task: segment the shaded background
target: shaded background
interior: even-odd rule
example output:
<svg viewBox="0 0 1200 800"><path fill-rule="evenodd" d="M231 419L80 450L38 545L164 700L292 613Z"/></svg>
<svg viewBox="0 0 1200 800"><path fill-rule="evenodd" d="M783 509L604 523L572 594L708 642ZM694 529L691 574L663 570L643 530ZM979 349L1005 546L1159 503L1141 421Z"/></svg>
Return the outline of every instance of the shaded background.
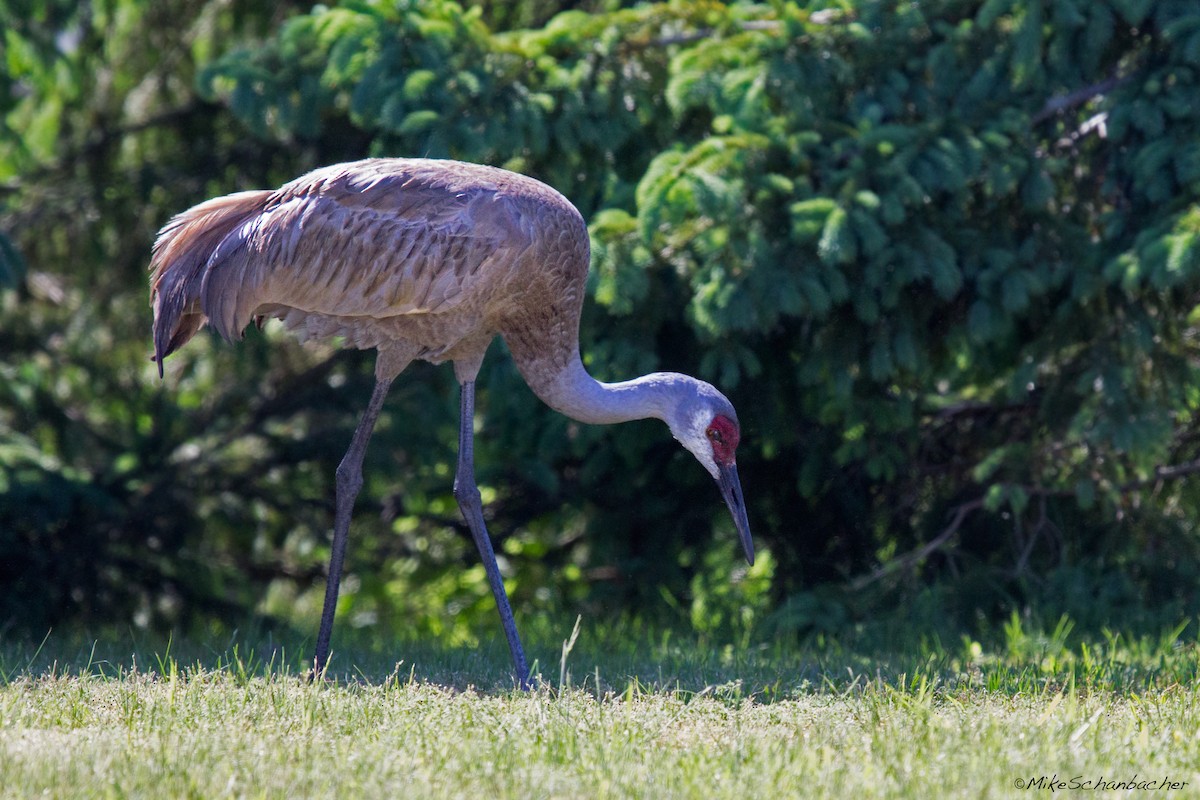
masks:
<svg viewBox="0 0 1200 800"><path fill-rule="evenodd" d="M326 6L234 0L0 1L0 630L37 636L52 626L179 628L256 616L308 629L318 613L332 509L333 473L371 388L372 354L296 344L271 325L232 347L205 333L168 362L165 382L151 365L146 269L155 232L171 215L215 194L278 185L316 166L372 155L451 157L513 168L553 184L577 204L591 224L593 263L581 337L589 370L609 381L663 368L696 374L722 387L738 407L744 430L739 462L761 559L752 571L739 562L732 525L711 481L653 420L614 427L579 426L539 405L496 342L479 380L478 475L518 617L540 610L642 616L754 636L818 636L920 615L946 631L981 631L1016 614L1069 615L1084 627L1155 625L1199 612L1197 322L1200 318L1200 8L1186 0L1030 0L770 3L348 2ZM395 386L368 456L340 610L343 623L467 640L495 614L485 578L451 495L458 399L451 370L415 364Z"/></svg>

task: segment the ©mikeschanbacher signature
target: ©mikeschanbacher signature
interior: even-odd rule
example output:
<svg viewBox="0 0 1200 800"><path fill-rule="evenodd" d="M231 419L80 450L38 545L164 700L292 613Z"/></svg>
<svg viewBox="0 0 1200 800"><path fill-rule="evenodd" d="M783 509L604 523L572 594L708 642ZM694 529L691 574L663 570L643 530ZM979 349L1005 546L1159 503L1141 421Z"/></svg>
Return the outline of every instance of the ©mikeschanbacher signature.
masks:
<svg viewBox="0 0 1200 800"><path fill-rule="evenodd" d="M1144 778L1135 773L1132 777L1125 779L1102 776L1092 779L1080 775L1062 778L1057 775L1039 775L1017 778L1014 783L1017 789L1060 791L1078 790L1091 791L1140 791L1181 790L1189 784L1187 780L1172 780L1169 775L1158 779Z"/></svg>

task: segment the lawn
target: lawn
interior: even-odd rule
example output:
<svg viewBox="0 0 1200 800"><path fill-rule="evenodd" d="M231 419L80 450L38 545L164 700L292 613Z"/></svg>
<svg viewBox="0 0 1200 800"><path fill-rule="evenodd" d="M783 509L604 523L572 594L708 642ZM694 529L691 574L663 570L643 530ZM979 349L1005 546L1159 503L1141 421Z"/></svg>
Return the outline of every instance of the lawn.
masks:
<svg viewBox="0 0 1200 800"><path fill-rule="evenodd" d="M530 694L511 689L501 648L447 649L407 642L402 662L377 642L338 653L329 680L314 685L303 679L304 641L287 646L264 636L152 644L131 637L0 644L0 797L481 797L546 798L1021 797L1046 795L1200 797L1200 649L1185 627L1140 640L1111 634L1096 641L1075 641L1061 627L1045 634L1011 631L993 651L967 639L956 647L925 646L905 655L856 653L828 643L798 647L776 643L739 647L616 625L598 632L585 627L571 649L548 623L532 638L542 685Z"/></svg>

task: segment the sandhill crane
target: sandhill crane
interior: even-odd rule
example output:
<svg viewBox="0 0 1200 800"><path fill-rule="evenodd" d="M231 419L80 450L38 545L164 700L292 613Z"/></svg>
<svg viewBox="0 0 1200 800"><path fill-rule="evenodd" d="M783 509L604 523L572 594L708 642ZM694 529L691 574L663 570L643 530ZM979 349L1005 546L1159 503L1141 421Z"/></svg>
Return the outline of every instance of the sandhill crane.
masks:
<svg viewBox="0 0 1200 800"><path fill-rule="evenodd" d="M334 530L323 613L316 645L314 675L325 670L353 503L362 485L362 458L390 384L413 359L452 363L461 389L459 451L453 491L486 568L520 686L529 687L529 670L485 523L473 465L474 382L490 342L497 334L505 339L516 366L536 396L558 411L584 423L612 423L653 417L665 421L671 432L714 478L731 512L747 560L753 565L754 550L734 457L741 433L733 406L715 387L686 375L659 372L621 383L604 384L589 376L580 359L578 331L589 261L589 235L580 213L563 195L539 181L501 169L446 160L370 159L316 169L274 191L246 191L206 201L174 217L158 233L150 266L155 358L161 379L164 360L208 323L227 340L239 339L249 322L276 317L301 338L341 336L347 346L377 350L374 392L337 471Z"/></svg>

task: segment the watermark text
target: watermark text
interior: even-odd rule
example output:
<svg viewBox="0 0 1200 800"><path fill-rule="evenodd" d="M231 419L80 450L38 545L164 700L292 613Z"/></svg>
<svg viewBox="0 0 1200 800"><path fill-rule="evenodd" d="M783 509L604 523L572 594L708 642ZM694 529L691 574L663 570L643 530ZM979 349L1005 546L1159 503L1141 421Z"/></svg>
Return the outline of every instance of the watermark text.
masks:
<svg viewBox="0 0 1200 800"><path fill-rule="evenodd" d="M1064 777L1057 775L1036 775L1017 778L1015 784L1016 789L1053 792L1060 791L1175 791L1184 789L1189 781L1172 779L1169 775L1161 778L1144 778L1136 773L1128 778L1119 778L1104 776L1089 778L1083 775Z"/></svg>

